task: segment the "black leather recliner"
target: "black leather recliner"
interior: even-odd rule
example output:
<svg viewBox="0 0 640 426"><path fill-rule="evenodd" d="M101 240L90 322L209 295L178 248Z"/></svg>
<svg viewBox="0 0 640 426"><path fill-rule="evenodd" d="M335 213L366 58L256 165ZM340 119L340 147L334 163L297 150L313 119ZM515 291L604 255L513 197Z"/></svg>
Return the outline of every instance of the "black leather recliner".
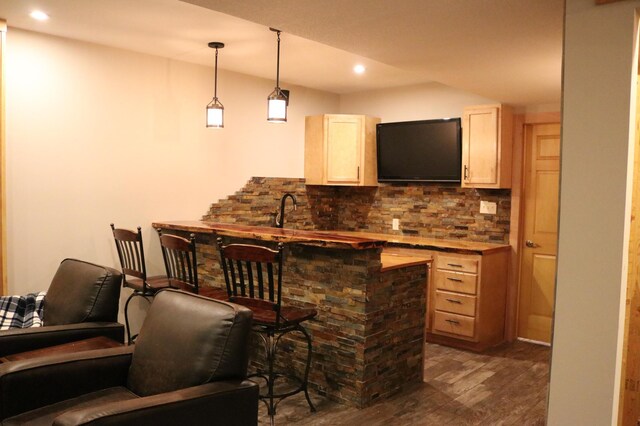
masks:
<svg viewBox="0 0 640 426"><path fill-rule="evenodd" d="M44 299L43 327L19 328L0 331L0 357L41 348L99 336L105 336L123 343L125 327L117 322L122 276L120 272L114 269L74 259L66 259L61 262Z"/></svg>
<svg viewBox="0 0 640 426"><path fill-rule="evenodd" d="M75 353L68 355L55 355L0 365L0 421L3 426L25 424L62 425L257 425L258 385L246 379L248 359L248 342L252 319L252 311L243 307L176 290L163 290L158 293L150 308L135 345Z"/></svg>

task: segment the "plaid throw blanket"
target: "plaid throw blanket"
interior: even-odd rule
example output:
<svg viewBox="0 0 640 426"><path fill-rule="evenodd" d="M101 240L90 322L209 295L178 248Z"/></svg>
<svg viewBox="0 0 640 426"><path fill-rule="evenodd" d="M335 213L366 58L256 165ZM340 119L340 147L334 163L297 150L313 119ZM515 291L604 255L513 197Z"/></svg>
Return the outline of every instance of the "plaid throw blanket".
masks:
<svg viewBox="0 0 640 426"><path fill-rule="evenodd" d="M12 328L19 328L38 327L42 326L42 316L44 304L44 297L46 292L33 293L22 296L4 296L0 297L0 330L6 330Z"/></svg>

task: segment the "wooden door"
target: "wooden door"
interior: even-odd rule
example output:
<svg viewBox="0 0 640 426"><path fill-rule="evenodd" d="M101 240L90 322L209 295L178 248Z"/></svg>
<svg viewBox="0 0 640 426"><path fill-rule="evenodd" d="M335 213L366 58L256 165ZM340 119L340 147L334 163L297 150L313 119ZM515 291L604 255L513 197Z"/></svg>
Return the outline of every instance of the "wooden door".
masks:
<svg viewBox="0 0 640 426"><path fill-rule="evenodd" d="M498 150L499 136L498 131L499 109L494 107L465 110L463 121L463 163L466 168L463 172L464 184L487 184L492 185L498 183Z"/></svg>
<svg viewBox="0 0 640 426"><path fill-rule="evenodd" d="M524 221L520 275L519 307L518 322L518 336L532 340L550 343L552 327L555 287L557 253L560 147L560 124L540 124L525 127Z"/></svg>
<svg viewBox="0 0 640 426"><path fill-rule="evenodd" d="M362 139L363 135L362 121L361 117L333 115L326 118L326 128L325 132L326 142L326 171L325 175L327 183L337 183L335 184L347 183L356 184L360 182L360 167Z"/></svg>

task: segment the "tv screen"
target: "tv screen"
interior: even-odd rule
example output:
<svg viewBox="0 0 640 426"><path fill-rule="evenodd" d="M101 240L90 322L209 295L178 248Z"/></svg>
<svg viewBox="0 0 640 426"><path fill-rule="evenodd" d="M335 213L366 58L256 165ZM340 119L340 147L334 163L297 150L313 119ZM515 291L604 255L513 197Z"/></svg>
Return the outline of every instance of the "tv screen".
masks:
<svg viewBox="0 0 640 426"><path fill-rule="evenodd" d="M461 158L462 154L461 127L461 118L444 119L386 123L377 124L377 152L378 180L382 182L389 181L461 182Z"/></svg>

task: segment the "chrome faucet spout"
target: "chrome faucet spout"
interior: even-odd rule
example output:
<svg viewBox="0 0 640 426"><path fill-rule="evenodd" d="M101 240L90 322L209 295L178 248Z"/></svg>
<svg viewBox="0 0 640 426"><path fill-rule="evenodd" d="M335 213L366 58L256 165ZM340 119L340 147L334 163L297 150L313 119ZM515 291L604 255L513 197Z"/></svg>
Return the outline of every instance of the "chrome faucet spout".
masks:
<svg viewBox="0 0 640 426"><path fill-rule="evenodd" d="M283 228L284 224L285 207L285 203L287 198L291 198L293 205L294 212L297 208L297 199L293 194L289 193L285 193L282 197L280 201L280 208L275 220L275 225L279 228Z"/></svg>

